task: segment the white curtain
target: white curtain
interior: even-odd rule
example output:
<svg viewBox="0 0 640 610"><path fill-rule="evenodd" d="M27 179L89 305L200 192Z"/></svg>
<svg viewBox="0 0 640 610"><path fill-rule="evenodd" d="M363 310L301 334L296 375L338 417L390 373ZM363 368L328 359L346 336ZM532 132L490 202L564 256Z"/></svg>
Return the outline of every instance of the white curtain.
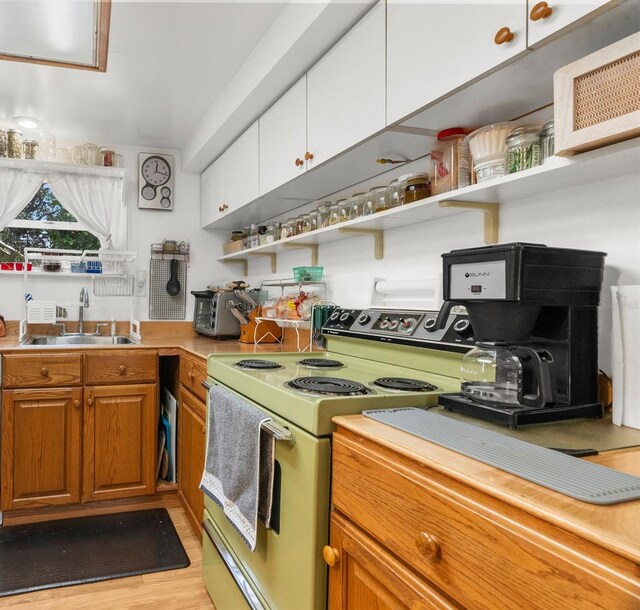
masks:
<svg viewBox="0 0 640 610"><path fill-rule="evenodd" d="M0 231L10 224L27 205L36 194L43 182L43 176L40 174L12 168L0 168Z"/></svg>
<svg viewBox="0 0 640 610"><path fill-rule="evenodd" d="M102 248L121 250L126 249L126 210L124 196L124 181L122 177L102 176L75 174L52 174L47 180L57 198L66 209L83 225L100 239Z"/></svg>

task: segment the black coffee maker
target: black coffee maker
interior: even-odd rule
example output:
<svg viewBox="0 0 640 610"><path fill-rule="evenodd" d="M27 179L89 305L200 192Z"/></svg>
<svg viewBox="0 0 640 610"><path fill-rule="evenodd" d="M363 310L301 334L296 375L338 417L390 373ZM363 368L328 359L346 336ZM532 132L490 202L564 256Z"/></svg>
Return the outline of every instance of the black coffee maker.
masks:
<svg viewBox="0 0 640 610"><path fill-rule="evenodd" d="M606 253L548 247L538 244L513 243L452 251L443 255L443 288L445 302L434 327L443 329L452 306L463 305L467 309L477 344L463 359L461 367L461 393L440 395L439 403L447 409L514 427L522 425L580 417L602 418L602 409L598 392L598 354L597 313Z"/></svg>

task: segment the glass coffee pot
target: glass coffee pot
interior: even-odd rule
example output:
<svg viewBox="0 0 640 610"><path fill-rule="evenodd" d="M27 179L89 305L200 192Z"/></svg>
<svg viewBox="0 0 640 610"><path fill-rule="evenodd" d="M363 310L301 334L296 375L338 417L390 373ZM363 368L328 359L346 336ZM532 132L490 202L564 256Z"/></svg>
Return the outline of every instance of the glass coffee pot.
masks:
<svg viewBox="0 0 640 610"><path fill-rule="evenodd" d="M540 348L487 342L480 343L463 357L461 365L461 390L463 395L476 402L491 406L511 408L526 407L543 407L548 404L556 402L557 396L553 358L548 351Z"/></svg>

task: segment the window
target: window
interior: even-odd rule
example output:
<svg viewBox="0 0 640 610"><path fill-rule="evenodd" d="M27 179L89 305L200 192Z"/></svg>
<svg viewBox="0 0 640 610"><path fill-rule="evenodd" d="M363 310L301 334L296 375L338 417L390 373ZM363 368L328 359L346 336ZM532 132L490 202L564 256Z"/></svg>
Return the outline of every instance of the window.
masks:
<svg viewBox="0 0 640 610"><path fill-rule="evenodd" d="M99 239L91 233L79 227L76 218L67 211L57 199L48 184L44 183L31 201L22 211L13 222L0 232L0 262L19 261L23 259L24 247L60 249L89 250L97 250L101 247Z"/></svg>

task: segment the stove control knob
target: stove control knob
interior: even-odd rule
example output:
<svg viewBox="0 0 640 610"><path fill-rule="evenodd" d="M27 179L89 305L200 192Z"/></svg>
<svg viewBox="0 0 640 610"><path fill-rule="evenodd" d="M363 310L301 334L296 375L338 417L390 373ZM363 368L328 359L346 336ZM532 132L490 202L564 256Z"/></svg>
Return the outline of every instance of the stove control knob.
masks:
<svg viewBox="0 0 640 610"><path fill-rule="evenodd" d="M358 317L357 321L360 325L364 325L368 323L371 319L371 316L367 314L363 314Z"/></svg>
<svg viewBox="0 0 640 610"><path fill-rule="evenodd" d="M454 323L453 328L455 332L462 336L471 333L471 324L469 320L465 318L459 320Z"/></svg>
<svg viewBox="0 0 640 610"><path fill-rule="evenodd" d="M390 318L380 316L378 319L380 329L385 329L389 326L390 320Z"/></svg>
<svg viewBox="0 0 640 610"><path fill-rule="evenodd" d="M402 329L404 330L408 330L412 329L415 325L417 321L415 318L400 318L400 321L402 325Z"/></svg>
<svg viewBox="0 0 640 610"><path fill-rule="evenodd" d="M338 311L336 311L332 313L329 318L330 321L336 321L340 316L340 312Z"/></svg>
<svg viewBox="0 0 640 610"><path fill-rule="evenodd" d="M435 328L436 322L436 318L430 318L423 325L424 329L430 332L434 332L436 330Z"/></svg>
<svg viewBox="0 0 640 610"><path fill-rule="evenodd" d="M388 328L391 330L397 328L400 322L399 320L389 320L388 324Z"/></svg>
<svg viewBox="0 0 640 610"><path fill-rule="evenodd" d="M339 321L340 319L340 322L345 323L345 324L352 321L352 316L349 312L345 312L340 315Z"/></svg>

